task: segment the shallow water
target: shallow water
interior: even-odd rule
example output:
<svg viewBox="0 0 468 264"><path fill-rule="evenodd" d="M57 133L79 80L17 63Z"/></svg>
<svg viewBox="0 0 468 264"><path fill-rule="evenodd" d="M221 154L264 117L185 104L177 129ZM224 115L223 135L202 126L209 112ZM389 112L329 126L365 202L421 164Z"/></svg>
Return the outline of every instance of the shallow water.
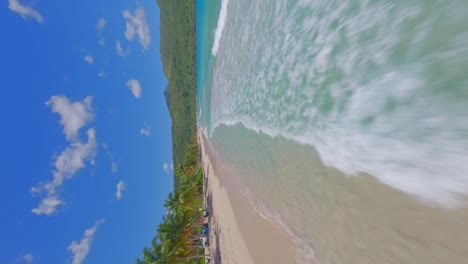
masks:
<svg viewBox="0 0 468 264"><path fill-rule="evenodd" d="M202 55L196 65L204 80L198 82L199 125L207 130L211 141L218 147L221 159L233 167L245 186L241 191L252 199L259 210L274 221L280 222L314 249L319 263L464 263L468 257L468 222L466 200L468 189L468 53L468 7L464 1L314 1L225 0L209 2L212 8L203 28L210 33L196 41Z"/></svg>
<svg viewBox="0 0 468 264"><path fill-rule="evenodd" d="M283 138L272 139L266 135L258 134L241 126L227 127L222 125L213 133L211 141L218 151L218 162L222 161L230 168L228 177L238 177L243 183L244 187L237 191L251 198L260 214L269 218L273 222L284 225L286 231L292 232L292 239L299 238L309 247L301 247L302 254L310 255L310 248L314 251L318 263L465 263L468 258L468 212L467 208L446 209L429 205L379 182L373 177L366 174L349 177L334 169L324 166L319 157L312 147L298 144L293 141Z"/></svg>

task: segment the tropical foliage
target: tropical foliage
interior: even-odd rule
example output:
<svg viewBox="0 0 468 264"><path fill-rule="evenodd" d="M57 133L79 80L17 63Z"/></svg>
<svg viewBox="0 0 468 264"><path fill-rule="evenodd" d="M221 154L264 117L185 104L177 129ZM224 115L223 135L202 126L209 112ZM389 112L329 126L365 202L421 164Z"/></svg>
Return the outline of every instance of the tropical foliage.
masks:
<svg viewBox="0 0 468 264"><path fill-rule="evenodd" d="M175 171L175 176L179 178L179 183L165 201L164 206L168 209L162 223L157 227L157 234L152 241L151 246L143 249L143 260L137 259L136 264L175 263L204 263L204 249L199 235L200 227L199 222L203 216L199 209L202 207L203 177L202 168L198 166L198 147L196 143L192 143L188 148L185 154L184 162L177 167Z"/></svg>
<svg viewBox="0 0 468 264"><path fill-rule="evenodd" d="M168 83L167 87L164 93L172 121L172 136L173 158L175 167L179 166L183 161L184 157L184 153L190 143L194 141L196 136L196 56L195 13L195 0L157 0L160 10L160 50L163 67ZM178 178L173 182L177 184Z"/></svg>
<svg viewBox="0 0 468 264"><path fill-rule="evenodd" d="M152 241L151 245L143 250L143 259L137 259L136 263L142 264L165 263L204 263L204 250L200 237L200 230L199 221L201 217L199 209L202 205L203 173L199 167L198 146L196 140L196 60L195 31L195 0L157 0L160 10L160 48L161 58L168 85L164 93L172 121L172 140L174 171L174 190L166 199L164 205L167 209L167 213L157 228L157 234Z"/></svg>

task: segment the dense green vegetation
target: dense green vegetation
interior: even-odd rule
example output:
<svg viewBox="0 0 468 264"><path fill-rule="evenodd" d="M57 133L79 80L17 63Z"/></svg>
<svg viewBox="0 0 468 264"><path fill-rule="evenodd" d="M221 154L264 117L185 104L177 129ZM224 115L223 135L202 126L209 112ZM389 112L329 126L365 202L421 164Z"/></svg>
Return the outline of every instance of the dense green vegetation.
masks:
<svg viewBox="0 0 468 264"><path fill-rule="evenodd" d="M199 155L196 137L196 64L195 21L195 0L157 0L160 10L160 31L161 37L160 50L164 71L169 83L164 93L172 121L172 131L174 171L174 191L170 193L164 205L168 211L157 229L157 234L152 241L150 246L143 249L143 260L137 258L136 264L175 263L191 263L195 264L205 263L204 249L200 235L200 221L203 216L199 209L202 207L203 183L203 173L199 165Z"/></svg>
<svg viewBox="0 0 468 264"><path fill-rule="evenodd" d="M166 100L172 120L173 159L175 168L183 162L184 157L184 153L190 143L194 141L196 137L196 67L195 4L195 0L157 0L160 10L160 32L161 36L160 51L165 74L169 82L165 92ZM176 177L174 182L176 186L179 179Z"/></svg>
<svg viewBox="0 0 468 264"><path fill-rule="evenodd" d="M203 179L203 173L201 167L198 166L198 145L195 143L190 144L185 154L185 158L182 164L177 167L175 173L180 181L172 193L170 193L164 205L167 209L167 213L163 221L157 228L157 235L153 240L150 247L145 248L143 252L143 260L137 259L136 264L177 263L204 263L204 249L200 237L200 226L199 221L203 217L203 213L198 210L202 205Z"/></svg>

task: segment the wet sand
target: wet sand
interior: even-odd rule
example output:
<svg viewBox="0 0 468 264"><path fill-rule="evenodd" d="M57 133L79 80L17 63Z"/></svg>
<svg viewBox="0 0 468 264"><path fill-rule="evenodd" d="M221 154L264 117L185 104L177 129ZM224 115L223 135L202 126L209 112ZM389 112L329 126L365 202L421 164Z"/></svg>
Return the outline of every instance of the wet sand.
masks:
<svg viewBox="0 0 468 264"><path fill-rule="evenodd" d="M245 264L252 263L295 263L297 256L296 246L285 231L278 225L267 220L257 213L246 197L242 195L242 190L235 180L220 176L230 169L217 163L217 156L202 133L199 132L199 141L201 149L202 163L205 174L205 199L207 207L211 210L210 224L211 229L209 253L213 263L241 263Z"/></svg>
<svg viewBox="0 0 468 264"><path fill-rule="evenodd" d="M312 147L297 144L282 138L272 139L266 136L254 135L249 131L233 128L227 129L220 127L209 141L219 153L220 163L236 165L231 168L222 168L230 178L242 177L243 186L248 187L250 196L257 202L264 203L267 209L281 216L283 221L314 249L315 263L347 263L368 264L419 263L431 264L442 263L465 264L468 257L468 201L456 208L448 208L435 205L414 196L402 192L380 182L373 176L362 174L350 176L324 165ZM311 263L304 261L300 263Z"/></svg>

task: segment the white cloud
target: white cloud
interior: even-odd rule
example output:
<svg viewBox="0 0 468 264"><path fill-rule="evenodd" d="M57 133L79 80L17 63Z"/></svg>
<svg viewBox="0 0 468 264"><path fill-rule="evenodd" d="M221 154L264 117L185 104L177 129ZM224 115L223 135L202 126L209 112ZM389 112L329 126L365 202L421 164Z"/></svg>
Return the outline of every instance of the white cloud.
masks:
<svg viewBox="0 0 468 264"><path fill-rule="evenodd" d="M90 55L86 55L83 59L85 61L89 64L93 64L94 60L94 57Z"/></svg>
<svg viewBox="0 0 468 264"><path fill-rule="evenodd" d="M33 255L29 253L30 254L26 254L23 256L23 260L30 263L31 262L33 261Z"/></svg>
<svg viewBox="0 0 468 264"><path fill-rule="evenodd" d="M77 141L72 142L70 146L65 149L56 159L54 165L55 168L53 172L53 180L49 182L43 183L31 188L31 192L38 193L46 192L47 196L43 199L37 208L32 209L32 212L38 215L44 214L45 215L52 215L56 213L59 206L64 203L57 196L57 188L61 187L64 181L72 178L80 170L85 167L85 163L87 160L90 164L94 164L94 159L97 147L95 133L95 129L90 129L87 131L88 137L88 142L84 143Z"/></svg>
<svg viewBox="0 0 468 264"><path fill-rule="evenodd" d="M104 37L100 36L102 37L99 37L98 44L101 46L105 46L105 41Z"/></svg>
<svg viewBox="0 0 468 264"><path fill-rule="evenodd" d="M107 20L103 18L100 18L97 23L96 26L96 27L98 31L102 31L105 27L107 23Z"/></svg>
<svg viewBox="0 0 468 264"><path fill-rule="evenodd" d="M32 212L37 215L50 215L48 216L55 214L57 211L58 206L62 205L64 201L62 201L55 196L49 196L45 198L41 201L41 202L37 208L32 209ZM33 192L38 190L34 189L33 191ZM32 187L36 189L38 187Z"/></svg>
<svg viewBox="0 0 468 264"><path fill-rule="evenodd" d="M117 55L122 57L126 56L126 52L123 49L120 41L118 39L116 42L116 49Z"/></svg>
<svg viewBox="0 0 468 264"><path fill-rule="evenodd" d="M25 254L19 257L15 262L16 263L32 263L32 262L34 258L32 254L30 253L26 253L28 254Z"/></svg>
<svg viewBox="0 0 468 264"><path fill-rule="evenodd" d="M116 188L116 194L115 194L117 199L119 200L122 198L122 194L126 189L126 185L124 181L120 180L117 185Z"/></svg>
<svg viewBox="0 0 468 264"><path fill-rule="evenodd" d="M144 127L140 129L140 135L147 136L149 136L151 132L151 127L147 121L145 121Z"/></svg>
<svg viewBox="0 0 468 264"><path fill-rule="evenodd" d="M118 166L116 162L112 161L111 164L111 170L113 174L116 174L118 171Z"/></svg>
<svg viewBox="0 0 468 264"><path fill-rule="evenodd" d="M102 146L111 162L111 171L114 175L115 174L118 172L118 164L115 160L113 156L113 155L109 149L109 146L106 144L102 144Z"/></svg>
<svg viewBox="0 0 468 264"><path fill-rule="evenodd" d="M72 255L72 264L79 264L83 263L84 260L88 254L91 248L94 236L100 224L104 223L104 219L101 219L96 222L94 226L86 230L85 231L80 241L72 241L72 242L68 248Z"/></svg>
<svg viewBox="0 0 468 264"><path fill-rule="evenodd" d="M150 130L147 130L143 128L141 129L140 130L140 134L144 136L149 136L150 134Z"/></svg>
<svg viewBox="0 0 468 264"><path fill-rule="evenodd" d="M126 26L125 35L128 41L133 41L136 35L138 35L138 39L139 43L143 46L144 50L148 49L151 41L151 37L148 24L147 23L144 10L140 7L137 7L133 15L129 10L123 10L123 16L126 21Z"/></svg>
<svg viewBox="0 0 468 264"><path fill-rule="evenodd" d="M99 38L98 43L101 46L105 46L105 40L102 34L102 30L103 31L107 24L107 20L103 18L100 18L97 22L96 26L98 33Z"/></svg>
<svg viewBox="0 0 468 264"><path fill-rule="evenodd" d="M101 71L99 73L98 71L98 76L101 77L105 77L105 72Z"/></svg>
<svg viewBox="0 0 468 264"><path fill-rule="evenodd" d="M140 100L142 91L141 86L138 80L132 79L126 83L129 88L133 94L138 100L139 98Z"/></svg>
<svg viewBox="0 0 468 264"><path fill-rule="evenodd" d="M67 97L63 96L52 96L45 104L51 107L54 113L58 113L61 117L60 123L64 126L64 132L66 136L67 140L76 140L78 137L78 131L89 122L93 120L94 116L92 112L92 97L88 96L81 102L71 102Z"/></svg>
<svg viewBox="0 0 468 264"><path fill-rule="evenodd" d="M94 166L94 159L97 150L96 133L93 128L87 130L87 142L82 142L79 137L79 130L94 118L92 111L92 97L88 96L83 101L71 102L66 96L52 96L50 100L44 104L52 108L52 112L57 113L61 116L60 122L64 128L64 134L70 145L55 158L53 174L53 179L48 182L41 183L36 186L31 188L31 193L46 193L46 195L40 203L37 208L32 209L33 213L39 215L52 215L56 213L60 205L65 204L58 196L57 189L63 185L64 181L70 179L77 174L78 171L86 167L86 162Z"/></svg>
<svg viewBox="0 0 468 264"><path fill-rule="evenodd" d="M171 164L169 164L166 162L164 162L163 165L163 170L167 173L169 173L170 170L174 171L172 170L174 170L172 162Z"/></svg>
<svg viewBox="0 0 468 264"><path fill-rule="evenodd" d="M54 165L55 169L53 173L54 177L54 181L51 183L55 186L60 186L64 180L73 177L77 172L79 170L85 167L85 161L88 160L92 163L96 152L96 143L95 130L90 128L87 132L88 136L88 143L74 142L58 156Z"/></svg>
<svg viewBox="0 0 468 264"><path fill-rule="evenodd" d="M41 24L45 21L44 20L41 14L30 6L21 4L18 0L9 0L9 9L14 12L17 13L23 17L23 19L28 19L26 18L30 17L34 19L39 23Z"/></svg>

